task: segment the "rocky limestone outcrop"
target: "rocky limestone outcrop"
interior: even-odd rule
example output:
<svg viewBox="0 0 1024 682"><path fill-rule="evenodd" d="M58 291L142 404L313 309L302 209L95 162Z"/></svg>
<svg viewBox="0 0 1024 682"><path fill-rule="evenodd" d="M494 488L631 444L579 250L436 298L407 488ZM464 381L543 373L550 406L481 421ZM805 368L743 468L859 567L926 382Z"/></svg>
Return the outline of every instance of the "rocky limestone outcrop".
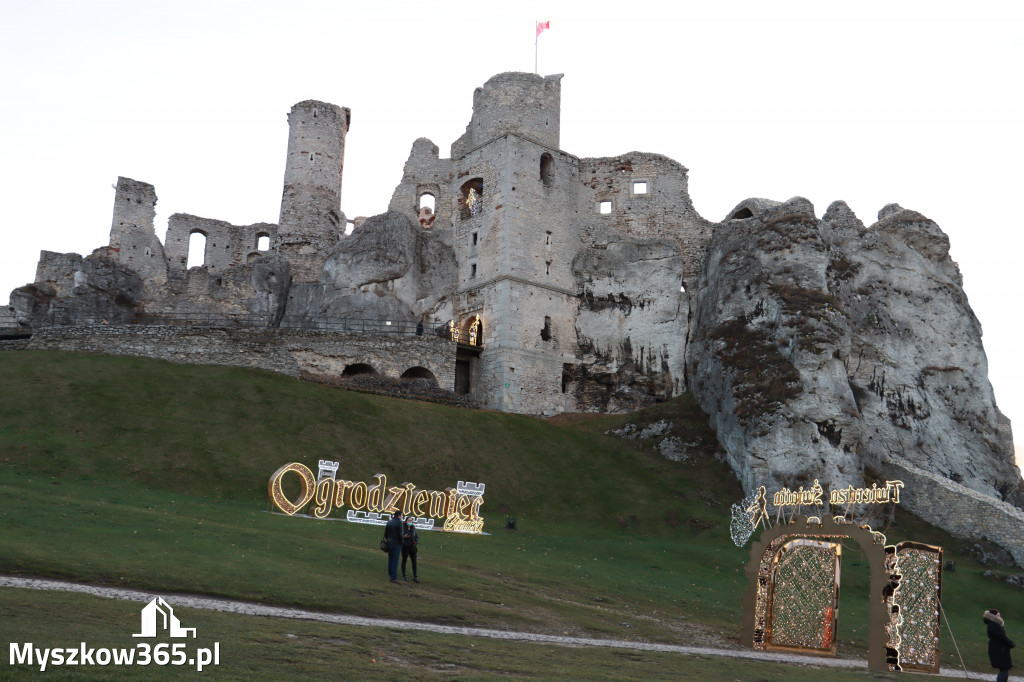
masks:
<svg viewBox="0 0 1024 682"><path fill-rule="evenodd" d="M116 323L133 315L143 292L143 281L133 270L118 263L104 247L96 250L87 258L75 253L62 254L46 251L41 253L34 283L16 289L10 296L10 305L14 312L14 317L21 323L39 327L54 324Z"/></svg>
<svg viewBox="0 0 1024 682"><path fill-rule="evenodd" d="M850 211L843 205L832 205L822 221L827 227L835 223L835 252L844 254L846 261L838 260L831 286L847 313L851 330L851 344L847 375L858 401L861 420L860 451L868 464L896 453L918 466L987 495L1024 507L1024 485L1014 461L1012 438L1006 438L1007 422L997 409L981 340L982 330L963 292L960 271L949 256L949 240L936 224L920 214L892 204L880 212L879 221L868 230L842 227L850 222L838 216Z"/></svg>
<svg viewBox="0 0 1024 682"><path fill-rule="evenodd" d="M450 235L446 231L421 229L407 216L397 212L388 212L365 220L352 234L334 249L325 264L321 278L322 293L317 314L328 317L337 316L400 320L414 323L424 316L450 317L450 295L455 291L457 266Z"/></svg>
<svg viewBox="0 0 1024 682"><path fill-rule="evenodd" d="M759 484L796 487L819 479L823 486L862 485L865 469L881 468L895 456L971 489L1021 507L1024 503L1024 490L988 380L980 327L962 291L959 270L949 257L949 242L938 226L919 214L891 205L882 211L879 222L867 230L845 204L837 201L819 221L809 201L797 198L776 206L761 204L747 218L730 220L715 233L695 297L687 362L691 388L712 421L731 464L747 490Z"/></svg>
<svg viewBox="0 0 1024 682"><path fill-rule="evenodd" d="M610 239L604 243L581 251L573 261L573 272L581 294L576 321L580 363L580 376L576 386L578 401L589 408L604 411L634 410L653 401L666 399L683 392L685 360L678 340L686 337L689 301L679 286L682 257L675 244L664 240L646 240Z"/></svg>

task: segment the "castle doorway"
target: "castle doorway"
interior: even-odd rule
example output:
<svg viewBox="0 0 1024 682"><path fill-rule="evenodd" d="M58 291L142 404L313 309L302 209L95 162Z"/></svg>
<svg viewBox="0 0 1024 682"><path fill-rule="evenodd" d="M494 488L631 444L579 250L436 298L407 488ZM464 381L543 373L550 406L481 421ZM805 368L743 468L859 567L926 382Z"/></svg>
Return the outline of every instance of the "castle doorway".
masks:
<svg viewBox="0 0 1024 682"><path fill-rule="evenodd" d="M470 393L471 388L470 363L468 359L456 359L455 393L464 395Z"/></svg>
<svg viewBox="0 0 1024 682"><path fill-rule="evenodd" d="M455 381L455 393L463 395L468 395L474 393L478 380L477 376L480 350L477 346L468 346L460 344L456 354Z"/></svg>

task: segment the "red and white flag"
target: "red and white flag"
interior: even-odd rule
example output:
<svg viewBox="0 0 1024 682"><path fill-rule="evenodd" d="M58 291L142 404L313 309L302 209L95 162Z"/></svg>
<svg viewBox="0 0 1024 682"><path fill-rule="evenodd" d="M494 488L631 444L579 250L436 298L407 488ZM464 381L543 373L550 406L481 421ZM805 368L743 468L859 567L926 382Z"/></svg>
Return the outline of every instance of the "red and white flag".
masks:
<svg viewBox="0 0 1024 682"><path fill-rule="evenodd" d="M541 22L537 21L536 24L536 33L538 37L545 29L550 30L550 21Z"/></svg>

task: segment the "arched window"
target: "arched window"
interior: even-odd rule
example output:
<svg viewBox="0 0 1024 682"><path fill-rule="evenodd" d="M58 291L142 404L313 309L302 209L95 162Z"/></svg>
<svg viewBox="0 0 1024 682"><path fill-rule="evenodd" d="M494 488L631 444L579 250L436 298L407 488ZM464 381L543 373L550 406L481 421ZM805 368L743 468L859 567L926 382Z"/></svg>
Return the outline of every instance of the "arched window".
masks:
<svg viewBox="0 0 1024 682"><path fill-rule="evenodd" d="M189 242L186 267L190 268L204 265L206 260L206 250L207 236L202 232L197 230L192 232L189 237Z"/></svg>
<svg viewBox="0 0 1024 682"><path fill-rule="evenodd" d="M542 153L540 160L540 178L544 187L549 189L552 185L554 180L554 164L553 157L548 153Z"/></svg>
<svg viewBox="0 0 1024 682"><path fill-rule="evenodd" d="M483 207L483 200L484 190L482 178L475 178L468 181L462 185L459 196L460 210L460 215L463 220L468 219L480 213Z"/></svg>
<svg viewBox="0 0 1024 682"><path fill-rule="evenodd" d="M436 212L436 200L433 194L429 193L424 193L419 196L417 206L417 210L425 208L429 208L432 212Z"/></svg>
<svg viewBox="0 0 1024 682"><path fill-rule="evenodd" d="M270 249L270 238L269 234L265 233L258 233L257 236L257 242L256 247L258 251L266 251Z"/></svg>
<svg viewBox="0 0 1024 682"><path fill-rule="evenodd" d="M462 334L460 340L470 345L479 346L483 346L483 324L479 315L476 315L468 321Z"/></svg>

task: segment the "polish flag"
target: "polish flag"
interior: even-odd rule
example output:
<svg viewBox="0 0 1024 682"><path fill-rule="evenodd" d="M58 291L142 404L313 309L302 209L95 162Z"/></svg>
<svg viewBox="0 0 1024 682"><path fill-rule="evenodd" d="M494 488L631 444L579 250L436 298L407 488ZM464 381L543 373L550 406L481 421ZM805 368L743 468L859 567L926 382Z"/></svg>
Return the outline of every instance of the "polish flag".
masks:
<svg viewBox="0 0 1024 682"><path fill-rule="evenodd" d="M536 32L538 37L545 29L550 29L550 21L544 22L536 22Z"/></svg>

